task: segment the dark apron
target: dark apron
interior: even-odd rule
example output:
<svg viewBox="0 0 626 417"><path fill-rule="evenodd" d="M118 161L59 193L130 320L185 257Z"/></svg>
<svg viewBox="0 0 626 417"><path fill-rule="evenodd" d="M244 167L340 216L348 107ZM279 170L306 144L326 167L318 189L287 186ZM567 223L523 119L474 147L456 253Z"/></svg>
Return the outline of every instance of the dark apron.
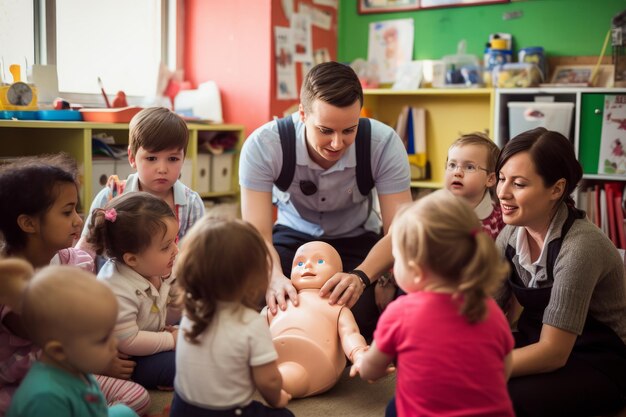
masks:
<svg viewBox="0 0 626 417"><path fill-rule="evenodd" d="M523 308L517 327L519 331L515 335L515 348L521 347L538 342L543 324L544 311L550 301L553 279L553 269L555 261L560 251L562 241L573 223L584 216L584 212L569 207L568 217L562 228L561 238L549 242L546 269L550 286L539 288L527 288L520 278L512 262L515 251L509 244L506 250L506 258L511 264L511 272L508 281L517 300ZM609 380L621 387L622 391L626 390L626 346L618 335L609 327L587 314L585 324L581 335L577 337L570 357L583 360L596 369L606 375Z"/></svg>

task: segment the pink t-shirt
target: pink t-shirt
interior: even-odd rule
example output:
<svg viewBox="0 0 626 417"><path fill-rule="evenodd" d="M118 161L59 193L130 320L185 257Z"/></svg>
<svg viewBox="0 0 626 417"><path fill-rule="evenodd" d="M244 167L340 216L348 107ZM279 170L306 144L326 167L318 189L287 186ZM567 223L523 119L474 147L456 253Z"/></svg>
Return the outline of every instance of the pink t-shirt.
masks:
<svg viewBox="0 0 626 417"><path fill-rule="evenodd" d="M515 417L507 389L504 359L513 348L514 342L509 326L502 312L492 298L487 301L488 314L486 320L472 325L459 312L460 301L447 294L421 291L400 297L386 308L379 320L374 336L378 349L386 354L397 358L396 406L399 416L447 417L478 416Z"/></svg>

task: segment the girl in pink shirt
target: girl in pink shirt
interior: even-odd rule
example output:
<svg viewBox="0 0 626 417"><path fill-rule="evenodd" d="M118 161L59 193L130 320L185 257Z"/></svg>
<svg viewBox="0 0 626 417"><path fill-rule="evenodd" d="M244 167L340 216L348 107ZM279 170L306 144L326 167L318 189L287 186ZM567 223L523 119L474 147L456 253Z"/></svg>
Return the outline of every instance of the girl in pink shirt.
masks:
<svg viewBox="0 0 626 417"><path fill-rule="evenodd" d="M507 389L513 340L506 318L490 296L508 272L508 265L501 259L491 238L481 227L479 220L471 208L447 190L440 190L415 202L397 215L392 225L392 251L395 259L394 274L399 287L408 293L390 304L380 317L374 336L374 340L359 369L361 377L368 380L378 379L387 373L389 364L395 360L397 368L396 398L390 402L386 415L413 416L486 416L513 417L514 413Z"/></svg>

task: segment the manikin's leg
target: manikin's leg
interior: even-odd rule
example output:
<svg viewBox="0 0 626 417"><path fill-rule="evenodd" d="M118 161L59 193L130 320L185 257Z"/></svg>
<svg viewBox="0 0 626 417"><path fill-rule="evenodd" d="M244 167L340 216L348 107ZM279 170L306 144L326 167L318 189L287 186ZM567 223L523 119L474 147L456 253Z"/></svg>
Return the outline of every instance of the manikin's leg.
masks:
<svg viewBox="0 0 626 417"><path fill-rule="evenodd" d="M310 383L310 378L308 373L303 366L295 362L284 362L277 365L283 381L283 389L293 397L296 398L304 396L309 391Z"/></svg>

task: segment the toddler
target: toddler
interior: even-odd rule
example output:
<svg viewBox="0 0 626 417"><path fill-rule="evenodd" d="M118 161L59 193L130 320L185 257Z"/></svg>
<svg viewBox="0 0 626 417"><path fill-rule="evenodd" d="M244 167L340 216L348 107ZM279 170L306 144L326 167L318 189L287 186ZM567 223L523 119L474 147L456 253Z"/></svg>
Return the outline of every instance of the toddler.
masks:
<svg viewBox="0 0 626 417"><path fill-rule="evenodd" d="M105 187L97 194L92 203L80 241L76 247L89 251L93 251L87 240L88 230L92 215L96 209L102 208L115 196L130 192L145 191L165 201L173 211L178 222L178 239L182 239L188 230L204 213L204 205L200 196L178 180L182 170L189 139L189 132L186 124L182 118L167 108L161 107L151 107L143 110L133 117L129 125L129 135L128 158L131 167L138 172L121 181L116 176L112 176Z"/></svg>
<svg viewBox="0 0 626 417"><path fill-rule="evenodd" d="M6 417L66 416L71 417L94 416L137 416L131 409L123 405L116 405L108 408L104 397L92 373L104 371L117 354L117 342L113 334L117 310L116 298L107 287L98 282L87 272L71 266L48 266L38 272L24 291L21 314L30 339L41 349L40 359L32 365L13 398Z"/></svg>
<svg viewBox="0 0 626 417"><path fill-rule="evenodd" d="M282 388L282 379L277 367L277 354L274 348L266 320L254 309L267 289L272 262L264 240L254 227L240 220L225 221L206 217L198 222L186 238L174 271L184 291L184 314L181 321L176 354L177 373L175 383L175 391L170 417L213 416L235 415L244 416L294 416L285 407L290 397ZM256 389L273 409L251 399Z"/></svg>
<svg viewBox="0 0 626 417"><path fill-rule="evenodd" d="M87 253L70 247L79 235L83 222L76 211L79 204L75 162L66 154L21 158L0 168L0 226L2 255L23 259L36 269L41 268L51 263L73 264L87 270L93 270L93 259ZM40 350L29 339L24 330L19 315L13 307L0 302L0 338L5 342L0 345L0 362L5 364L0 370L0 417L7 411L13 393L30 368ZM144 388L132 382L97 374L96 378L109 404L122 403L127 404L140 414L149 407L150 397ZM134 363L118 356L104 373L128 379Z"/></svg>
<svg viewBox="0 0 626 417"><path fill-rule="evenodd" d="M454 142L448 150L445 178L445 188L468 203L474 210L481 222L483 228L494 240L505 225L499 204L494 200L493 189L496 183L495 167L499 153L497 145L483 133L472 133L461 137Z"/></svg>
<svg viewBox="0 0 626 417"><path fill-rule="evenodd" d="M398 415L403 416L425 415L448 416L514 416L507 390L513 340L506 318L490 296L508 272L508 265L500 256L492 239L481 229L479 221L471 208L447 190L440 190L415 202L399 213L392 224L392 251L395 259L394 273L397 283L406 293L388 306L379 320L370 350L366 352L359 370L362 378L370 380L378 379L386 374L388 365L395 360L398 371L395 401L391 401L387 411L388 416Z"/></svg>
<svg viewBox="0 0 626 417"><path fill-rule="evenodd" d="M147 388L172 389L175 372L175 354L177 329L166 322L167 314L172 301L174 278L171 273L178 250L176 243L178 228L178 222L170 206L163 200L145 192L136 192L123 195L113 199L102 209L96 209L92 214L88 241L98 254L105 254L109 259L98 273L98 279L108 284L118 298L119 310L115 333L119 340L119 349L123 354L131 355L136 363L131 379Z"/></svg>

